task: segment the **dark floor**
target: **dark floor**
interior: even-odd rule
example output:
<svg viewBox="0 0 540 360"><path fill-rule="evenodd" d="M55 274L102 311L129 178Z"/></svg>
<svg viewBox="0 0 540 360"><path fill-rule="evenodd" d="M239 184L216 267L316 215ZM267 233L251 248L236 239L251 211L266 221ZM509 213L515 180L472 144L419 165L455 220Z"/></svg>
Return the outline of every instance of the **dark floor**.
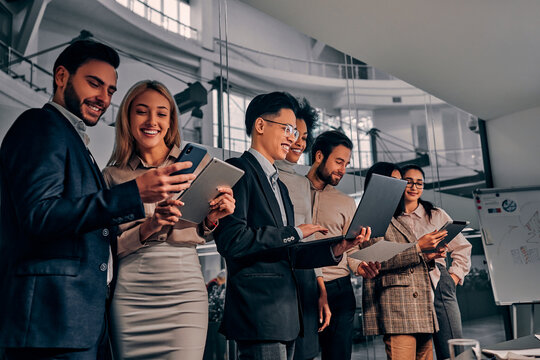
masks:
<svg viewBox="0 0 540 360"><path fill-rule="evenodd" d="M499 314L493 316L485 317L463 322L463 332L464 338L468 338L477 339L480 343L481 347L501 342L506 340L505 335L504 323L502 318ZM366 342L360 342L353 345L353 360L371 360L377 359L382 360L386 359L383 342L381 336L377 336Z"/></svg>

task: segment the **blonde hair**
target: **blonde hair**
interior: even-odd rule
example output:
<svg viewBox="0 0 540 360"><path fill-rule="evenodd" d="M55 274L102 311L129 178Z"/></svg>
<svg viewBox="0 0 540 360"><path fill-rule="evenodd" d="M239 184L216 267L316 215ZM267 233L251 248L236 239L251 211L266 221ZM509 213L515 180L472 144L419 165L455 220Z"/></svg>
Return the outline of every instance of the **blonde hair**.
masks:
<svg viewBox="0 0 540 360"><path fill-rule="evenodd" d="M111 156L107 165L112 166L125 167L135 149L135 140L130 131L130 123L129 118L130 108L135 98L147 90L153 90L164 96L169 102L171 110L170 113L170 126L165 136L164 141L168 148L172 148L173 145L180 146L180 136L178 122L178 111L173 97L165 85L157 81L149 80L145 80L137 83L130 88L123 99L118 112L115 125L115 145Z"/></svg>

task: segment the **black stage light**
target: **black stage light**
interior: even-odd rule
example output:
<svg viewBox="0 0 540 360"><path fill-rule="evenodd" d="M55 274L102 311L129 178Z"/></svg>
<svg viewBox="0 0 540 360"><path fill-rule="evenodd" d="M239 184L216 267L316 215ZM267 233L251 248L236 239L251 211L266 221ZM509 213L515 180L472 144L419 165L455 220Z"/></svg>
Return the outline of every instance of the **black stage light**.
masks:
<svg viewBox="0 0 540 360"><path fill-rule="evenodd" d="M188 88L174 96L175 101L178 107L180 114L183 114L207 104L208 101L207 97L208 95L207 91L201 83L197 81L197 82L188 84Z"/></svg>

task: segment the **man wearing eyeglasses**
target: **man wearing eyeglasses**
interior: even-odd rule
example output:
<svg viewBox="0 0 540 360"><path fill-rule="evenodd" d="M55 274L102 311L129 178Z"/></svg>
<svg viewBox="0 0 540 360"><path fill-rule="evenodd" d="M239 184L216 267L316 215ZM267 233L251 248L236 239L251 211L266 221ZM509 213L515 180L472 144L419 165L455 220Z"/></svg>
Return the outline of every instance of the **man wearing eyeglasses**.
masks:
<svg viewBox="0 0 540 360"><path fill-rule="evenodd" d="M274 161L285 158L291 146L298 136L296 125L297 100L288 93L274 92L255 97L248 106L245 117L246 131L252 138L251 148L239 158L228 159L228 162L244 170L244 177L233 187L236 203L235 212L222 220L214 235L218 251L226 259L228 276L224 315L220 331L238 343L238 359L292 359L295 339L302 334L301 323L301 314L293 268L311 268L338 264L346 250L370 238L365 230L352 242L343 241L335 245L322 244L306 249L296 248L294 244L316 232L326 233L327 229L315 224L303 224L295 227L293 208L286 186L279 180Z"/></svg>

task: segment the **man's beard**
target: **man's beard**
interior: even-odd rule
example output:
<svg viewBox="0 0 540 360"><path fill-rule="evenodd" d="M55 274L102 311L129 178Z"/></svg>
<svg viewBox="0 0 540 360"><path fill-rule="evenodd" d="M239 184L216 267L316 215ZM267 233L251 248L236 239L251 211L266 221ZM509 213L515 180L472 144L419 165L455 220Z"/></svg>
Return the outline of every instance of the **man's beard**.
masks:
<svg viewBox="0 0 540 360"><path fill-rule="evenodd" d="M316 174L318 178L324 182L325 184L329 184L333 186L337 186L339 183L341 179L339 177L337 180L333 180L331 174L327 171L325 167L326 163L326 160L318 166L316 170Z"/></svg>
<svg viewBox="0 0 540 360"><path fill-rule="evenodd" d="M64 93L64 101L66 109L79 118L88 126L92 126L96 125L96 124L99 119L95 122L89 120L83 117L82 110L82 103L80 98L74 88L71 80L68 80Z"/></svg>

